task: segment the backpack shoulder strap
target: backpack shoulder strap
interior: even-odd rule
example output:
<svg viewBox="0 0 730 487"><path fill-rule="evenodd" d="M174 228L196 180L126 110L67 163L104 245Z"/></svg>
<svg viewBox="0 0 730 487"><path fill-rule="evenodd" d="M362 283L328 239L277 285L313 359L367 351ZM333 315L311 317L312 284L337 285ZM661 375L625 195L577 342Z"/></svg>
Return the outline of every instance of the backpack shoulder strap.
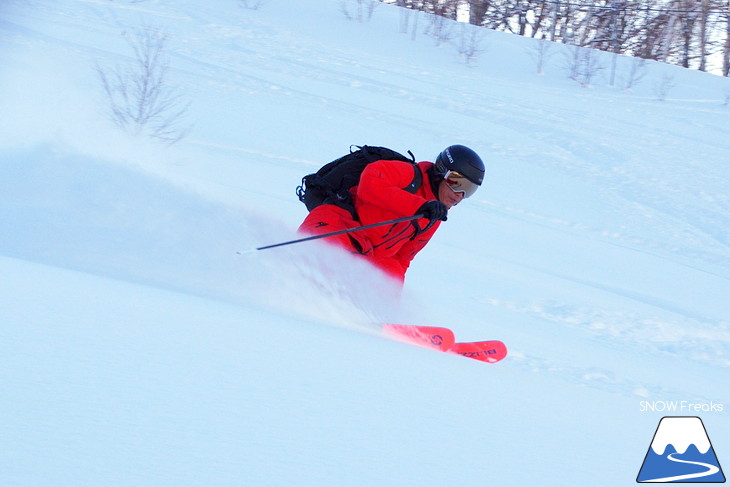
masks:
<svg viewBox="0 0 730 487"><path fill-rule="evenodd" d="M414 194L419 190L423 183L423 175L419 166L414 163L413 165L414 173L414 177L409 185L402 189L412 194Z"/></svg>

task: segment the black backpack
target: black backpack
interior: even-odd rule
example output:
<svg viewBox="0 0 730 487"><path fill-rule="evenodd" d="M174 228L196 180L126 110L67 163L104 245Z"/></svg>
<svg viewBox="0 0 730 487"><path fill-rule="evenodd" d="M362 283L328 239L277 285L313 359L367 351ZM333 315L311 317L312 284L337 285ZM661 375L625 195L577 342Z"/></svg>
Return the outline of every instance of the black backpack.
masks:
<svg viewBox="0 0 730 487"><path fill-rule="evenodd" d="M301 185L297 187L296 193L300 201L304 203L309 211L323 204L333 204L348 210L355 216L355 209L350 192L351 188L359 183L360 175L368 164L381 160L396 160L412 163L414 170L414 179L404 190L414 194L422 185L422 174L416 163L412 152L408 151L410 159L389 148L363 145L365 146L351 146L349 153L325 165L315 173L303 177Z"/></svg>

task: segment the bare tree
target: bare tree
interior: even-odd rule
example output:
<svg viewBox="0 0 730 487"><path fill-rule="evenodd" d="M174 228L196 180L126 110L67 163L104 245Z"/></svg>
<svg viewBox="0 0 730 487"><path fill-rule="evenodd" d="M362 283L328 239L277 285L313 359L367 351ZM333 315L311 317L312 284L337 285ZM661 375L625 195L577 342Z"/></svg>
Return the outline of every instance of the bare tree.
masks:
<svg viewBox="0 0 730 487"><path fill-rule="evenodd" d="M485 19L489 4L489 0L468 0L469 12L469 23L473 25L482 25Z"/></svg>
<svg viewBox="0 0 730 487"><path fill-rule="evenodd" d="M253 10L257 10L267 3L268 0L239 0L239 5L244 8Z"/></svg>
<svg viewBox="0 0 730 487"><path fill-rule="evenodd" d="M482 52L481 44L485 34L485 30L462 22L459 37L457 41L457 47L459 54L464 60L466 64L469 64L476 59L478 55Z"/></svg>
<svg viewBox="0 0 730 487"><path fill-rule="evenodd" d="M534 46L532 51L530 54L536 62L537 72L539 74L544 74L544 66L547 61L551 56L550 51L554 44L546 39L543 33L543 37L535 42L533 45Z"/></svg>
<svg viewBox="0 0 730 487"><path fill-rule="evenodd" d="M437 15L428 15L429 24L426 30L426 34L430 35L435 41L437 46L452 39L452 31L451 29L452 25L447 18Z"/></svg>
<svg viewBox="0 0 730 487"><path fill-rule="evenodd" d="M700 59L700 64L698 69L702 71L706 71L707 67L708 41L709 21L709 11L711 3L706 0L701 0L700 4L701 12L699 22L698 48Z"/></svg>
<svg viewBox="0 0 730 487"><path fill-rule="evenodd" d="M599 55L599 51L574 45L568 52L567 57L567 69L569 74L569 78L579 83L582 87L586 87L590 86L592 81L598 73L604 69L600 62Z"/></svg>
<svg viewBox="0 0 730 487"><path fill-rule="evenodd" d="M358 22L366 22L371 20L375 9L378 3L374 0L341 0L340 6L340 10L348 20L354 20Z"/></svg>
<svg viewBox="0 0 730 487"><path fill-rule="evenodd" d="M127 38L133 52L133 59L131 63L110 68L106 68L97 64L96 71L108 100L111 118L116 125L132 134L145 133L150 136L171 143L177 142L186 134L189 128L180 126L191 103L185 101L177 88L169 85L167 78L169 67L169 57L166 51L167 36L157 28L143 27Z"/></svg>
<svg viewBox="0 0 730 487"><path fill-rule="evenodd" d="M267 0L237 0L239 1L239 5L244 8L253 10L257 10L267 3L269 1Z"/></svg>
<svg viewBox="0 0 730 487"><path fill-rule="evenodd" d="M668 74L664 74L661 79L654 83L654 93L658 101L666 101L667 96L670 90L676 86L674 82L674 75Z"/></svg>
<svg viewBox="0 0 730 487"><path fill-rule="evenodd" d="M397 0L397 6L401 7L400 12L400 32L404 34L408 32L409 25L411 14L411 10L405 6L407 6L405 0Z"/></svg>
<svg viewBox="0 0 730 487"><path fill-rule="evenodd" d="M582 2L567 0L380 0L387 3L395 3L400 6L453 20L460 9L469 8L469 23L489 28L537 38L545 37L555 42L561 42L582 47L589 47L618 54L624 54L704 70L710 69L710 59L719 59L723 76L730 76L730 0L594 0ZM451 34L442 20L429 18L427 33L435 38L438 43L448 40ZM407 32L408 17L404 17L406 23L401 25L401 32ZM611 65L611 86L615 76L615 66Z"/></svg>
<svg viewBox="0 0 730 487"><path fill-rule="evenodd" d="M629 58L629 69L623 84L624 90L630 90L639 83L640 80L646 75L648 62L646 59L638 58Z"/></svg>
<svg viewBox="0 0 730 487"><path fill-rule="evenodd" d="M726 0L724 7L725 13L723 14L723 18L725 21L725 44L722 49L722 76L730 76L730 0Z"/></svg>

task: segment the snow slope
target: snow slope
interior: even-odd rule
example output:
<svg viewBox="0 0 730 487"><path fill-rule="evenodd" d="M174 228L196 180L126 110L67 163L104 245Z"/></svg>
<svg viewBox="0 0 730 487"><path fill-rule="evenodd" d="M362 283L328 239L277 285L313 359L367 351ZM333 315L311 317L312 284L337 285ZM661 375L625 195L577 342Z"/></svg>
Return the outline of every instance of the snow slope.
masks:
<svg viewBox="0 0 730 487"><path fill-rule="evenodd" d="M481 38L482 55L468 65L455 52L461 27L453 25L454 42L438 45L422 32L429 20L420 15L416 39L400 33L401 11L382 4L368 23L346 21L339 0L270 0L259 10L243 9L235 1L5 0L0 8L0 358L0 485L183 485L573 485L633 485L659 419L665 415L701 415L721 465L730 453L730 194L730 109L722 104L729 80L655 63L631 92L608 86L607 69L586 89L565 78L565 46L554 46L543 76L536 74L533 40L492 32ZM428 161L448 144L463 143L480 152L488 165L484 189L450 213L448 222L412 265L401 300L394 298L391 285L361 263L315 242L254 253L236 253L290 238L306 211L293 194L300 177L361 143L386 145ZM121 133L110 123L94 66L129 62L132 52L124 39L146 24L169 34L170 80L190 102L188 136L173 147ZM381 336L376 325L384 321L450 326L461 341L501 338L511 350L506 360L495 366L393 342ZM664 102L657 100L657 86L670 76L674 85ZM625 79L631 60L618 59L618 80ZM681 409L661 411L675 400Z"/></svg>

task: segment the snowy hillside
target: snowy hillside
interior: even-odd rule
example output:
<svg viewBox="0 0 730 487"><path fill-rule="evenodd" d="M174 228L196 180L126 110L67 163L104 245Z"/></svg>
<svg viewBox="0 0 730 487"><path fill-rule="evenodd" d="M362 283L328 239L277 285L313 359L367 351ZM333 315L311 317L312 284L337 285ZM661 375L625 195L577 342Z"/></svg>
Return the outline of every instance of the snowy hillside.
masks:
<svg viewBox="0 0 730 487"><path fill-rule="evenodd" d="M633 485L661 416L701 416L720 464L730 465L730 156L728 79L653 63L634 89L622 90L633 61L619 58L614 88L605 69L586 88L566 78L567 47L553 46L543 74L537 74L534 40L492 32L483 35L478 58L466 64L456 50L462 26L453 25L453 41L439 44L423 32L429 20L420 15L417 36L398 32L403 18L397 7L380 4L370 22L347 21L340 0L270 0L254 11L232 0L66 0L3 0L0 15L0 486L250 486L395 485L610 486ZM402 298L365 265L316 242L249 253L245 250L293 238L306 210L293 193L302 176L346 152L351 144L385 145L427 161L454 142L476 149L488 167L484 185L474 197L459 205L409 270ZM97 71L131 63L130 40L146 26L168 35L169 82L190 105L181 125L190 131L174 146L122 132L111 121ZM449 326L460 341L501 339L511 354L495 366L392 341L380 334L382 322Z"/></svg>

